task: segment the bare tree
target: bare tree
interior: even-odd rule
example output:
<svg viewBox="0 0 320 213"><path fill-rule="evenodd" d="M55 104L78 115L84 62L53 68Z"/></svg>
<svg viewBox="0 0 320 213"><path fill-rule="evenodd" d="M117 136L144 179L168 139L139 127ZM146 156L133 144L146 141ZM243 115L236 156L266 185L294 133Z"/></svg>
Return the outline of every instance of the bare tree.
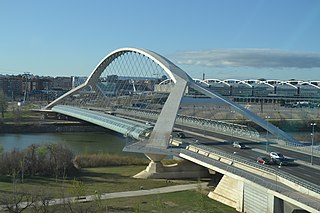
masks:
<svg viewBox="0 0 320 213"><path fill-rule="evenodd" d="M13 178L13 189L12 194L5 194L0 197L0 205L2 205L5 210L11 213L20 213L22 212L34 204L35 200L35 196L31 193L31 194L27 192L29 190L27 190L22 187L17 183L17 179Z"/></svg>
<svg viewBox="0 0 320 213"><path fill-rule="evenodd" d="M5 95L3 91L1 89L0 92L0 108L1 116L2 120L1 118L0 122L3 122L4 117L4 113L7 109L8 107L8 103Z"/></svg>

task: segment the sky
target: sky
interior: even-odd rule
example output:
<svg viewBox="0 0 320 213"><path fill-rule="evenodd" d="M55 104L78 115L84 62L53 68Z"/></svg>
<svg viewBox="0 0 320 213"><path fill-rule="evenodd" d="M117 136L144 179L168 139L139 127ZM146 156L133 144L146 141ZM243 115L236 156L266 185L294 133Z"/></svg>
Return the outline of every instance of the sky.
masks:
<svg viewBox="0 0 320 213"><path fill-rule="evenodd" d="M148 0L31 0L24 1L12 0L0 0L0 74L20 74L27 72L42 76L88 76L100 61L110 52L122 47L135 47L149 49L167 58L195 78L202 78L203 72L206 78L217 79L257 79L261 78L287 80L291 79L310 80L320 80L320 0L160 0L156 1Z"/></svg>

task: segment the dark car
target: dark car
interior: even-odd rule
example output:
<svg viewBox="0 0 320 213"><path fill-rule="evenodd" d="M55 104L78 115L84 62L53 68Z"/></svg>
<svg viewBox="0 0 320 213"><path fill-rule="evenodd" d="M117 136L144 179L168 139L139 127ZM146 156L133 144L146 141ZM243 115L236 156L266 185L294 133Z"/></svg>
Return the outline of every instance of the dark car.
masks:
<svg viewBox="0 0 320 213"><path fill-rule="evenodd" d="M288 165L289 161L284 158L272 158L273 163L274 163L280 166L283 165Z"/></svg>
<svg viewBox="0 0 320 213"><path fill-rule="evenodd" d="M269 164L270 162L270 160L266 157L262 156L258 156L260 157L257 157L257 162L263 164Z"/></svg>

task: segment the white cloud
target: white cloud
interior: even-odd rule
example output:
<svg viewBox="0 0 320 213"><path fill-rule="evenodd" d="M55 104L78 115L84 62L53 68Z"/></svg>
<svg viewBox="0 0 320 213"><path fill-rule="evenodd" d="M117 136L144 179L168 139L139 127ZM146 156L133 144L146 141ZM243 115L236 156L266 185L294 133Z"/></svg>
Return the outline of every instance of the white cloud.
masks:
<svg viewBox="0 0 320 213"><path fill-rule="evenodd" d="M185 65L196 65L206 67L243 67L266 68L320 68L320 53L306 52L293 52L276 49L212 49L214 50L198 51L191 51L181 52L175 55L176 60L178 64Z"/></svg>

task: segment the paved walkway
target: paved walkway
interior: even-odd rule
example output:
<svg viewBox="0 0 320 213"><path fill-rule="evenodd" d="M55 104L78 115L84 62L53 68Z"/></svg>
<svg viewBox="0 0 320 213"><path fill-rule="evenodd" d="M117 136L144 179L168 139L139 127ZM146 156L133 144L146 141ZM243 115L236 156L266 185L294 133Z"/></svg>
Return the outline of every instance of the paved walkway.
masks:
<svg viewBox="0 0 320 213"><path fill-rule="evenodd" d="M78 197L75 197L61 198L49 200L48 203L50 206L53 205L58 205L66 203L85 202L91 201L98 200L98 199L103 200L115 198L129 197L142 196L154 194L158 194L176 192L190 190L195 190L201 188L203 188L202 189L207 187L207 183L195 183L197 184L192 184L178 185L159 188L157 188L145 190L144 189L133 191L116 192L110 193L104 193L100 195L96 194L97 195L90 195ZM19 204L20 209L26 206L29 203L23 202ZM2 211L6 210L4 205L0 205L0 211ZM39 202L37 202L33 205L43 205Z"/></svg>

